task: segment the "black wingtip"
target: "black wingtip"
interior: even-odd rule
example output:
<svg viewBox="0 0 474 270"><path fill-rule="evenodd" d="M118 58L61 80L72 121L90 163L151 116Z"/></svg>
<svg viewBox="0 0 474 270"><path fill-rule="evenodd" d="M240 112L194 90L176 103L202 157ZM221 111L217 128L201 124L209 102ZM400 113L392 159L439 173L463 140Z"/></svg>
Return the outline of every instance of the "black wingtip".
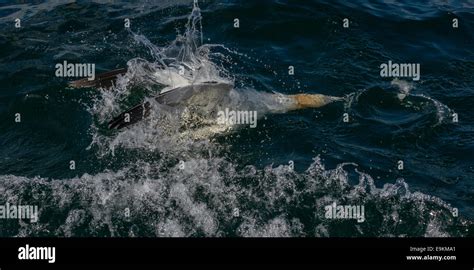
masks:
<svg viewBox="0 0 474 270"><path fill-rule="evenodd" d="M108 123L108 128L110 129L114 129L118 130L136 123L138 122L149 115L150 105L149 101L138 105L122 113L118 116L116 117Z"/></svg>
<svg viewBox="0 0 474 270"><path fill-rule="evenodd" d="M85 88L89 87L102 88L110 88L114 83L118 76L121 75L125 74L128 70L125 68L121 68L119 69L118 69L103 73L96 75L94 80L88 80L88 78L86 78L70 82L69 86L73 88Z"/></svg>

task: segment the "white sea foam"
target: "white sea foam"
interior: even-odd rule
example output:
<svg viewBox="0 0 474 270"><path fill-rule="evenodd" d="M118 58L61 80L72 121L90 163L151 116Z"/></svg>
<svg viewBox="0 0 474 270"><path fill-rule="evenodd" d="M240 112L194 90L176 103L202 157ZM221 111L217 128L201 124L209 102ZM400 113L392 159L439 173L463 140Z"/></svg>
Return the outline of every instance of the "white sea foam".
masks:
<svg viewBox="0 0 474 270"><path fill-rule="evenodd" d="M434 236L462 235L468 231L452 231L454 225L467 230L469 222L452 216L453 207L437 198L417 192L411 192L403 179L378 189L369 175L359 172L359 184L349 185L349 169L343 168L351 165L341 165L334 169L326 169L318 157L304 173L293 172L286 164L275 167L238 169L236 165L221 157L187 158L182 170L178 164L170 167L159 162L137 162L117 171L107 171L93 175L86 174L68 179L57 179L34 178L6 175L0 177L0 200L15 203L26 200L39 205L39 222L30 224L11 224L1 232L21 236L48 235L79 236L83 235L100 236L231 236L328 236L345 235L336 229L340 222L346 222L346 235L401 236L405 235ZM330 202L365 205L366 222L361 225L355 222L325 219L324 206ZM305 209L305 214L292 213L294 209ZM232 211L239 208L239 216L235 217ZM403 229L407 222L411 224L409 229ZM130 214L126 215L126 208Z"/></svg>

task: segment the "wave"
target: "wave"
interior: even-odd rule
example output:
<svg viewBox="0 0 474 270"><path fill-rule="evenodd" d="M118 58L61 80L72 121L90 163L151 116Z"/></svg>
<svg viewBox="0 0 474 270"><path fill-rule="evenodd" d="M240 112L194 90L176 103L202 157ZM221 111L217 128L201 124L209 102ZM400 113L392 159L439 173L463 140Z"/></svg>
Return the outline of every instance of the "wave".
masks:
<svg viewBox="0 0 474 270"><path fill-rule="evenodd" d="M420 236L439 237L468 235L471 222L452 215L456 209L438 198L417 192L411 192L403 179L377 189L371 176L358 171L352 164L340 164L334 169L325 169L318 156L304 173L295 172L289 165L271 166L261 169L251 166L240 169L234 163L217 156L205 158L190 158L173 166L163 165L162 161L155 163L139 162L117 171L110 171L68 179L30 178L10 175L0 177L0 199L11 204L27 203L39 205L39 223L3 221L2 236L201 236L315 236L319 237L338 236ZM354 220L333 220L325 218L325 206L333 203L365 205L366 222L358 223ZM352 172L357 174L359 184L349 185Z"/></svg>

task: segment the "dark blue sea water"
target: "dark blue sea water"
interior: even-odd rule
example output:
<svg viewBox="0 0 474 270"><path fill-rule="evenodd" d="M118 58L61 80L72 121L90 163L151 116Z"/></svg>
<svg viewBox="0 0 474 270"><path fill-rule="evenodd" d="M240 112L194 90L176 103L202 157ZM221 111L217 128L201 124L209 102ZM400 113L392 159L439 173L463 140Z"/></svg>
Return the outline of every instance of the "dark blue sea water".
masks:
<svg viewBox="0 0 474 270"><path fill-rule="evenodd" d="M234 81L236 93L244 93L258 104L258 93L321 94L343 97L342 101L319 108L267 114L259 120L256 128L243 127L232 131L189 139L177 139L185 130L171 132L163 122L147 121L120 131L107 130L107 122L124 110L155 94L161 87L137 75L137 83L127 84L124 91L102 91L94 88L74 89L68 87L69 78L55 77L55 64L64 62L95 64L97 73L127 66L137 68L133 59L152 63L157 62L156 49L169 47L179 34L185 33L187 21L193 7L192 1L62 1L0 2L0 203L38 205L39 222L0 218L0 236L378 236L473 236L474 213L474 1L200 1L203 43L208 44L210 61L218 68L218 76ZM380 77L380 65L389 61L400 63L420 63L420 80ZM361 205L365 207L365 221L326 218L325 207L335 202L339 205ZM126 17L131 20L130 31L123 28ZM21 28L15 28L15 18L21 18ZM349 28L343 28L343 18L349 18ZM288 73L288 66L294 66L294 76ZM21 114L21 122L15 122L16 113ZM455 17L460 26L452 28ZM75 161L75 170L70 169L71 160ZM346 112L350 122L343 122ZM238 17L239 29L233 26ZM452 121L456 113L459 121Z"/></svg>

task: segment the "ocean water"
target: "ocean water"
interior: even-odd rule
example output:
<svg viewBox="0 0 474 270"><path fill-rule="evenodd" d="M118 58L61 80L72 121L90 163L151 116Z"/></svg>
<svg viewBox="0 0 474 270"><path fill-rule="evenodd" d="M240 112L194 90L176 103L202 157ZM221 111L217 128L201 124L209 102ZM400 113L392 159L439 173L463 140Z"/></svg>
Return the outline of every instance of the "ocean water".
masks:
<svg viewBox="0 0 474 270"><path fill-rule="evenodd" d="M62 1L0 2L0 205L38 205L39 221L0 219L0 236L95 236L99 237L236 236L358 237L473 236L474 206L474 33L474 2L470 1L322 1L201 1L194 10L192 1ZM344 99L321 108L263 114L256 128L242 127L224 131L211 128L197 132L190 127L198 120L175 115L153 101L151 117L126 129L109 131L107 123L121 112L151 97L164 87L169 73L177 71L168 63L200 64L198 79L234 82L232 94L237 107L261 109L268 93L296 94L305 93L338 96ZM76 89L67 86L71 79L55 77L55 65L66 60L71 63L95 63L97 73L128 66L128 73L120 78L113 89L106 91L92 88ZM381 77L379 65L389 62L420 63L421 79ZM326 218L325 206L333 204L365 206L365 221ZM169 67L159 80L148 75L164 61ZM124 27L125 18L132 20L130 30ZM459 28L452 28L453 18L459 19ZM21 28L15 28L15 18L21 18ZM349 18L349 28L343 28L343 18ZM288 73L288 66L294 66L294 76ZM16 113L21 114L21 122L15 122ZM453 122L453 114L458 114L459 122ZM349 122L344 122L344 112L349 116ZM237 17L239 28L233 26Z"/></svg>

